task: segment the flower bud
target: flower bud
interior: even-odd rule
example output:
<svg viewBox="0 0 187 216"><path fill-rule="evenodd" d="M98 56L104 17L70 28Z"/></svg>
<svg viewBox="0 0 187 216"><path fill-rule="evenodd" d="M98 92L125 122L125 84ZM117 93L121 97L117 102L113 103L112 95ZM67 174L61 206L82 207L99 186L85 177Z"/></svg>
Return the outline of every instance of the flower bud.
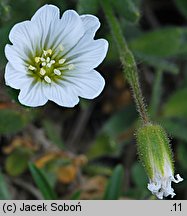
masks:
<svg viewBox="0 0 187 216"><path fill-rule="evenodd" d="M174 168L172 156L172 152L170 147L169 140L165 132L161 126L157 125L153 125L149 123L138 130L137 135L138 153L141 160L149 178L148 189L155 195L160 199L169 195L173 198L175 194L173 189L171 186L171 181L177 183L183 180L177 173L175 180L174 175Z"/></svg>

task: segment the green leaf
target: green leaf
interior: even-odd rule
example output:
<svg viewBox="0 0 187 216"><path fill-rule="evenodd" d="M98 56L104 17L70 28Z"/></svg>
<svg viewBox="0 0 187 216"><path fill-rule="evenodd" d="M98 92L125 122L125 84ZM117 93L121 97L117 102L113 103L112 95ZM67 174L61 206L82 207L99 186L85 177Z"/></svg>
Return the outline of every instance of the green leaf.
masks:
<svg viewBox="0 0 187 216"><path fill-rule="evenodd" d="M172 135L171 136L179 139L185 141L187 141L187 137L186 133L187 131L187 120L185 119L169 119L165 118L163 119L162 119L161 123L167 131L167 132Z"/></svg>
<svg viewBox="0 0 187 216"><path fill-rule="evenodd" d="M150 113L153 118L157 115L158 110L160 102L161 96L162 85L162 81L163 71L161 70L157 70L155 75L154 80L152 91L150 106Z"/></svg>
<svg viewBox="0 0 187 216"><path fill-rule="evenodd" d="M97 157L108 154L113 154L115 153L117 149L117 145L115 141L111 137L106 134L102 134L98 136L95 141L91 146L87 153L87 156L90 160L96 157Z"/></svg>
<svg viewBox="0 0 187 216"><path fill-rule="evenodd" d="M11 199L11 196L8 190L7 185L7 184L1 171L0 169L0 200L6 200Z"/></svg>
<svg viewBox="0 0 187 216"><path fill-rule="evenodd" d="M186 101L187 95L187 88L183 88L183 89L178 90L173 93L169 98L165 104L164 104L162 112L163 116L168 117L187 117L187 99Z"/></svg>
<svg viewBox="0 0 187 216"><path fill-rule="evenodd" d="M187 18L187 1L185 0L175 0L175 3L178 8L183 15Z"/></svg>
<svg viewBox="0 0 187 216"><path fill-rule="evenodd" d="M135 1L129 0L117 0L113 1L113 0L111 2L116 10L116 13L120 14L121 16L125 17L125 19L129 21L135 23L136 21L137 23L140 18L140 13L137 7L134 2Z"/></svg>
<svg viewBox="0 0 187 216"><path fill-rule="evenodd" d="M65 149L64 142L63 142L59 132L55 127L54 123L48 120L44 120L43 123L44 129L49 139L60 148L63 149Z"/></svg>
<svg viewBox="0 0 187 216"><path fill-rule="evenodd" d="M20 104L19 99L18 101L18 97L20 90L14 89L8 86L6 86L6 89L5 89L8 94L13 101L23 106L24 105Z"/></svg>
<svg viewBox="0 0 187 216"><path fill-rule="evenodd" d="M129 44L129 45L133 51L137 54L142 56L161 57L168 57L175 56L179 54L183 53L184 41L184 37L186 33L186 29L184 28L173 27L161 29L149 32L147 32L143 34L137 38L132 40Z"/></svg>
<svg viewBox="0 0 187 216"><path fill-rule="evenodd" d="M146 186L148 181L147 176L143 167L140 163L136 162L133 164L132 171L132 177L133 181L138 188L146 188Z"/></svg>
<svg viewBox="0 0 187 216"><path fill-rule="evenodd" d="M96 14L99 8L99 1L97 0L79 0L77 5L77 9L80 14L85 14L87 13L92 14Z"/></svg>
<svg viewBox="0 0 187 216"><path fill-rule="evenodd" d="M106 188L104 196L104 200L116 200L120 197L122 189L122 183L124 174L123 167L120 165L118 165L114 170L111 177L110 178Z"/></svg>
<svg viewBox="0 0 187 216"><path fill-rule="evenodd" d="M128 131L136 120L137 118L137 113L135 108L134 105L131 105L126 107L122 110L114 114L104 125L102 129L100 134L97 137L95 141L91 146L87 154L88 158L91 159L95 157L98 157L102 155L108 154L112 154L116 153L119 148L119 144L118 146L116 140L121 133Z"/></svg>
<svg viewBox="0 0 187 216"><path fill-rule="evenodd" d="M16 133L20 131L29 123L30 119L30 115L25 112L21 112L16 110L6 109L2 109L4 110L0 110L0 134L7 134Z"/></svg>
<svg viewBox="0 0 187 216"><path fill-rule="evenodd" d="M5 168L8 174L12 176L17 176L21 174L26 170L28 166L28 162L30 158L31 152L30 150L22 148L18 148L6 158L5 164Z"/></svg>
<svg viewBox="0 0 187 216"><path fill-rule="evenodd" d="M84 173L85 173L90 176L103 175L109 176L111 175L113 170L112 169L112 168L108 166L103 164L103 163L90 163L83 168Z"/></svg>
<svg viewBox="0 0 187 216"><path fill-rule="evenodd" d="M41 3L39 2L41 1L35 0L19 0L19 4L18 1L10 1L10 5L12 9L12 18L14 21L15 22L25 20L25 18L30 19L39 7Z"/></svg>
<svg viewBox="0 0 187 216"><path fill-rule="evenodd" d="M113 38L111 34L109 35L108 35L105 37L109 43L110 44L107 55L106 60L105 60L109 66L110 65L113 64L119 61L118 58L118 54L117 47L115 43L113 43Z"/></svg>
<svg viewBox="0 0 187 216"><path fill-rule="evenodd" d="M55 192L52 188L47 179L44 173L33 164L31 163L29 163L29 168L33 178L35 182L42 194L44 198L44 199L49 200L53 200L57 199L57 196Z"/></svg>
<svg viewBox="0 0 187 216"><path fill-rule="evenodd" d="M4 22L8 20L10 17L10 11L11 13L10 8L7 1L3 0L1 0L0 3L0 22Z"/></svg>
<svg viewBox="0 0 187 216"><path fill-rule="evenodd" d="M109 135L110 136L114 138L116 137L123 132L124 132L130 128L137 118L137 113L134 105L131 105L124 108L124 109L120 111L115 114L107 121L103 127L102 131Z"/></svg>
<svg viewBox="0 0 187 216"><path fill-rule="evenodd" d="M165 60L161 58L149 56L142 56L141 54L139 55L137 54L136 56L140 61L157 69L162 70L165 72L167 72L175 75L179 73L179 69L177 65L177 64L174 63L167 60Z"/></svg>
<svg viewBox="0 0 187 216"><path fill-rule="evenodd" d="M81 190L77 190L79 191L74 192L71 196L70 200L79 200L81 195Z"/></svg>

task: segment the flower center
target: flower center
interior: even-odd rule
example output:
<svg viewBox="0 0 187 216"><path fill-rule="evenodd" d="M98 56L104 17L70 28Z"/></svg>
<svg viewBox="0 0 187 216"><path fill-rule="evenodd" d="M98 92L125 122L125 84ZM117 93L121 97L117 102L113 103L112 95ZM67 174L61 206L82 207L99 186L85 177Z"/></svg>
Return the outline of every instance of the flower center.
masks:
<svg viewBox="0 0 187 216"><path fill-rule="evenodd" d="M32 58L32 63L28 65L28 74L33 77L38 81L43 81L48 84L52 83L52 81L56 81L55 82L60 79L62 79L63 73L63 72L74 69L74 65L72 64L68 64L65 58L63 58L57 57L60 55L53 55L55 54L52 49L47 49L49 50L43 50L41 55L40 56L36 56ZM61 52L63 51L62 46L62 44L59 48Z"/></svg>

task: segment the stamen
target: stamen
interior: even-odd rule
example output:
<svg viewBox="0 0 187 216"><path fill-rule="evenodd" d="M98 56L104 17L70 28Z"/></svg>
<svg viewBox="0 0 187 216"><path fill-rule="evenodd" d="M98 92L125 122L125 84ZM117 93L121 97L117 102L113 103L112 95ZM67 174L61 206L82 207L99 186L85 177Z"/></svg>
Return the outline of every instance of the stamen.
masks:
<svg viewBox="0 0 187 216"><path fill-rule="evenodd" d="M43 77L46 73L45 69L41 68L40 71L40 73Z"/></svg>
<svg viewBox="0 0 187 216"><path fill-rule="evenodd" d="M40 57L35 57L35 62L38 63L39 63L40 59Z"/></svg>
<svg viewBox="0 0 187 216"><path fill-rule="evenodd" d="M63 58L59 60L59 64L63 64L66 60L67 59L63 59Z"/></svg>
<svg viewBox="0 0 187 216"><path fill-rule="evenodd" d="M47 54L47 51L45 50L43 50L44 56L48 55Z"/></svg>
<svg viewBox="0 0 187 216"><path fill-rule="evenodd" d="M48 49L47 52L50 56L52 54L52 50L50 49Z"/></svg>
<svg viewBox="0 0 187 216"><path fill-rule="evenodd" d="M54 69L54 73L59 76L61 75L61 71L57 69Z"/></svg>
<svg viewBox="0 0 187 216"><path fill-rule="evenodd" d="M55 63L55 60L51 60L50 63L53 64Z"/></svg>
<svg viewBox="0 0 187 216"><path fill-rule="evenodd" d="M75 68L74 64L70 64L69 66L68 64L68 70L73 70Z"/></svg>
<svg viewBox="0 0 187 216"><path fill-rule="evenodd" d="M47 54L51 55L52 54L52 50L50 49L46 50L48 51L44 50L43 51L43 52L46 57Z"/></svg>
<svg viewBox="0 0 187 216"><path fill-rule="evenodd" d="M55 54L54 52L54 56L51 56L53 52L52 49L47 49L49 50L43 50L43 53L39 56L34 57L34 61L36 65L36 67L31 65L28 65L28 69L33 71L36 70L40 78L43 77L44 81L49 84L52 83L53 79L55 75L60 76L62 75L62 71L65 70L71 70L75 68L73 63L68 65L66 63L64 66L64 62L66 62L66 59L64 58L58 59L56 62L55 57L56 59ZM59 48L62 52L64 49L63 45L61 44L60 43ZM56 64L58 65L58 69L56 68Z"/></svg>
<svg viewBox="0 0 187 216"><path fill-rule="evenodd" d="M47 76L45 76L44 79L46 82L50 84L51 83L51 79Z"/></svg>
<svg viewBox="0 0 187 216"><path fill-rule="evenodd" d="M48 62L50 62L50 58L48 57L47 56L46 62L50 63Z"/></svg>
<svg viewBox="0 0 187 216"><path fill-rule="evenodd" d="M28 69L34 71L32 70L36 70L36 68L34 66L30 65L29 65Z"/></svg>

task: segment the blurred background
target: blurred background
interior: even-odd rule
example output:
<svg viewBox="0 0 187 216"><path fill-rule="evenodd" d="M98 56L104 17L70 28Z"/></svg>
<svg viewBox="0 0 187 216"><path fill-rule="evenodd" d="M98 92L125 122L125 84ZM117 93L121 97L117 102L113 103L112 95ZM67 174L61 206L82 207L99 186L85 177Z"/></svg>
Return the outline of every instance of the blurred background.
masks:
<svg viewBox="0 0 187 216"><path fill-rule="evenodd" d="M55 0L51 1L45 0L0 0L0 199L126 199L155 199L147 189L148 180L143 168L138 159L136 148L135 136L138 117L131 95L131 91L122 73L122 68L115 44L113 40L103 12L98 0ZM4 47L8 41L9 31L15 23L29 19L39 7L48 3L54 4L60 8L62 12L68 9L75 9L80 14L93 14L99 17L102 25L95 38L106 38L109 42L109 51L105 60L97 69L106 80L105 89L99 97L93 100L83 100L74 108L70 109L60 107L50 101L43 107L33 109L20 105L17 99L18 92L4 85L4 71L7 60L4 55ZM180 174L183 178L187 179L187 26L187 0L116 0L111 2L118 18L130 48L133 52L137 62L142 89L147 103L150 117L164 127L169 134L174 154L176 172ZM175 199L187 199L187 183L184 179L182 183L173 185L176 193Z"/></svg>

